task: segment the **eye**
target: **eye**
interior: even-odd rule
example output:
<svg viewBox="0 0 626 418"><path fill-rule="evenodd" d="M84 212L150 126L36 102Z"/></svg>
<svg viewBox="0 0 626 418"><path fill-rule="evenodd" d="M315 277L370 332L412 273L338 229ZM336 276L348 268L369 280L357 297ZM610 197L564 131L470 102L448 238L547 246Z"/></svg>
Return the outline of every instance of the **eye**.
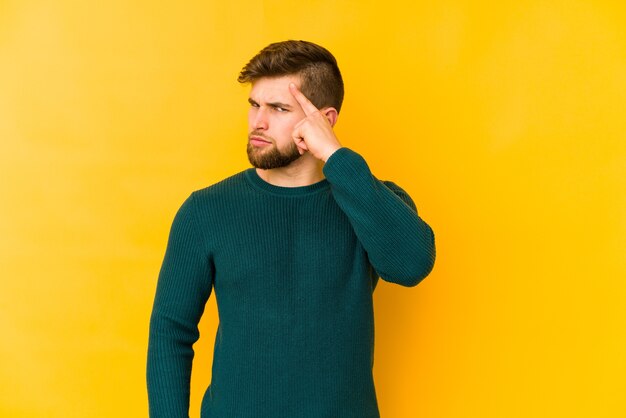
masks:
<svg viewBox="0 0 626 418"><path fill-rule="evenodd" d="M258 107L260 106L256 103L252 102L250 102L250 106L253 107L259 108Z"/></svg>
<svg viewBox="0 0 626 418"><path fill-rule="evenodd" d="M276 106L274 106L273 109L278 112L280 113L287 112L288 112L288 110L284 108Z"/></svg>

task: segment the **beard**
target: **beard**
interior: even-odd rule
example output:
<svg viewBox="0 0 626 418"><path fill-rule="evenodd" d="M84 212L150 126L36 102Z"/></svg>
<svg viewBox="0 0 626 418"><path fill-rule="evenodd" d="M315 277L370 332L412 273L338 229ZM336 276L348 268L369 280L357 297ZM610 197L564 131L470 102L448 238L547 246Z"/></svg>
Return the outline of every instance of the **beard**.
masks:
<svg viewBox="0 0 626 418"><path fill-rule="evenodd" d="M277 147L274 140L266 136L260 135L253 131L250 136L254 135L262 137L272 142L272 145L259 148L254 146L248 142L247 147L247 153L249 161L253 167L261 169L273 169L287 166L296 160L301 156L295 143L291 142L285 151L280 151Z"/></svg>

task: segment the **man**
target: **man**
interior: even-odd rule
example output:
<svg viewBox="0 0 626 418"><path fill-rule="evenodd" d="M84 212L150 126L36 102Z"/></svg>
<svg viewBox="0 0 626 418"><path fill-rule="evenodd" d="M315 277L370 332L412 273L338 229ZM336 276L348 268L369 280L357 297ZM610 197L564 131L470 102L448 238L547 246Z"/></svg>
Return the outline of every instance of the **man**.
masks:
<svg viewBox="0 0 626 418"><path fill-rule="evenodd" d="M215 341L211 383L202 401L201 418L379 418L373 377L374 339L373 293L379 278L405 286L415 286L431 271L435 257L434 236L430 227L421 220L410 197L396 184L375 179L361 155L341 145L333 130L343 101L343 83L335 58L324 48L305 41L288 41L268 45L243 68L238 81L251 84L247 153L253 167L209 187L192 193L180 208L174 220L158 282L150 326L147 378L151 418L188 417L190 380L194 342L200 337L197 326L208 298L214 289L220 320Z"/></svg>

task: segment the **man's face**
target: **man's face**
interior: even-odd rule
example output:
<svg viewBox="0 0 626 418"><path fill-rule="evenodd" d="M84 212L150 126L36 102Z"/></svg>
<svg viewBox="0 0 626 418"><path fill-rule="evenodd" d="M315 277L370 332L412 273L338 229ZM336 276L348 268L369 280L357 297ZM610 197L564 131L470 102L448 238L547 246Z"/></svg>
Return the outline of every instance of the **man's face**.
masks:
<svg viewBox="0 0 626 418"><path fill-rule="evenodd" d="M284 76L273 78L263 78L253 81L249 97L250 107L248 118L249 132L247 150L249 161L255 168L268 169L286 167L301 156L292 138L292 133L295 125L306 116L304 112L289 90L289 83L293 82L300 87L300 80L298 76Z"/></svg>

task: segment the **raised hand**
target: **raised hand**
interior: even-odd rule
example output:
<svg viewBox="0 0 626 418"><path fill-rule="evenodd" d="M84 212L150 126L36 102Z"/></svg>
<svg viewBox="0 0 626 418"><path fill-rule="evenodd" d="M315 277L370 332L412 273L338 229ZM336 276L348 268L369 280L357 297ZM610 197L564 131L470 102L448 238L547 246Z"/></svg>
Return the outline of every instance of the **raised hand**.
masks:
<svg viewBox="0 0 626 418"><path fill-rule="evenodd" d="M294 83L290 83L289 88L291 93L304 111L305 118L296 124L292 133L292 137L298 148L301 155L307 150L316 158L325 162L341 146L333 130L333 126L337 117L337 112L335 108L330 107L319 110L298 88Z"/></svg>

